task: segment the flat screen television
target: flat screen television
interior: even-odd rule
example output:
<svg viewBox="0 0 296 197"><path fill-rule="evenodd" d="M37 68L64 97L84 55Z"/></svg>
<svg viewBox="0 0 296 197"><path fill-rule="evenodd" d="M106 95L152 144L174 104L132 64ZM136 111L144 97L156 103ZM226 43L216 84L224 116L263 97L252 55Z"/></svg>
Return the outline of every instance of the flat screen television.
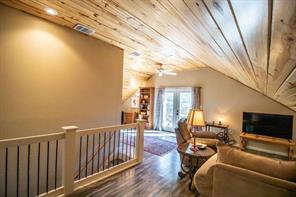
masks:
<svg viewBox="0 0 296 197"><path fill-rule="evenodd" d="M282 138L288 139L292 139L293 127L293 116L291 115L285 115L269 114L261 113L243 112L243 126L242 130L243 132L255 134L268 136Z"/></svg>

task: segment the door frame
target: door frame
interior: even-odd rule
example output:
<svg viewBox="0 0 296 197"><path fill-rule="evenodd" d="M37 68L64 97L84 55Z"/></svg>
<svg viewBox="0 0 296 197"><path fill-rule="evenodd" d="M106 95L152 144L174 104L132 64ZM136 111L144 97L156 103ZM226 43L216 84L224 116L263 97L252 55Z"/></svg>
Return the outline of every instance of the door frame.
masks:
<svg viewBox="0 0 296 197"><path fill-rule="evenodd" d="M165 127L162 125L163 130L166 131L170 132L174 132L174 130L177 126L177 120L178 122L180 115L179 117L180 111L180 93L183 92L188 92L190 91L192 95L192 87L169 87L164 89L164 95L167 92L172 92L174 93L173 100L173 124L172 128L169 128ZM165 116L164 112L162 118L164 118L164 114ZM162 123L164 122L162 119ZM192 103L192 100L191 101ZM164 108L164 105L163 106Z"/></svg>

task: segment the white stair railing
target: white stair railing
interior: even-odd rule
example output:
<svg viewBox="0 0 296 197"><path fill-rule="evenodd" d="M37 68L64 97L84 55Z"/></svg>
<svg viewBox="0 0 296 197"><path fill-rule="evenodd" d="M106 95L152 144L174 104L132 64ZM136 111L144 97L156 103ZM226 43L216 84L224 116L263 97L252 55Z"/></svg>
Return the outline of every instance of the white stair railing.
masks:
<svg viewBox="0 0 296 197"><path fill-rule="evenodd" d="M75 126L62 127L63 132L46 135L35 136L20 138L0 140L0 196L50 196L67 195L78 189L95 181L98 181L138 164L143 161L144 127L143 121L138 123L99 128L80 130Z"/></svg>

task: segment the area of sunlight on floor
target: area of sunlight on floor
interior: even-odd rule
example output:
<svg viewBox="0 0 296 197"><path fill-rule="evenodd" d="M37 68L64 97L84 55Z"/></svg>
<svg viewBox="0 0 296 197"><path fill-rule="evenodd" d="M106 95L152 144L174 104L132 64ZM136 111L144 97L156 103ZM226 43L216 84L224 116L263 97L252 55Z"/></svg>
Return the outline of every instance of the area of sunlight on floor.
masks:
<svg viewBox="0 0 296 197"><path fill-rule="evenodd" d="M169 141L175 143L176 143L176 137L175 133L171 132L164 131L152 130L145 130L144 133L144 137L147 136L154 137L162 140Z"/></svg>

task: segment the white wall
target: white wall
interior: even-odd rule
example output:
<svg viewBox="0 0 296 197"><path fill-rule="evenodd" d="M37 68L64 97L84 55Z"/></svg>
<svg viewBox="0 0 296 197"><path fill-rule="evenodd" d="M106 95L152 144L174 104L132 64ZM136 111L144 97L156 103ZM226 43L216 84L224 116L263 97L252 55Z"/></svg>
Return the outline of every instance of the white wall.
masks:
<svg viewBox="0 0 296 197"><path fill-rule="evenodd" d="M280 104L261 94L211 69L206 68L194 71L181 72L176 76L167 76L159 77L155 75L147 82L146 86L163 87L177 87L198 86L202 87L201 92L202 105L205 113L205 120L217 122L220 117L223 122L230 125L231 133L235 140L239 141L239 135L242 128L242 112L257 112L294 115L294 126L293 139L296 140L296 122L295 117L296 113ZM256 148L263 148L275 151L285 151L281 149L275 149L270 146L263 146L255 144Z"/></svg>
<svg viewBox="0 0 296 197"><path fill-rule="evenodd" d="M60 26L12 8L0 4L0 111L0 139L40 134L61 131L60 127L67 125L76 125L82 128L86 128L111 125L120 123L121 100L122 94L123 60L123 50L65 27Z"/></svg>

